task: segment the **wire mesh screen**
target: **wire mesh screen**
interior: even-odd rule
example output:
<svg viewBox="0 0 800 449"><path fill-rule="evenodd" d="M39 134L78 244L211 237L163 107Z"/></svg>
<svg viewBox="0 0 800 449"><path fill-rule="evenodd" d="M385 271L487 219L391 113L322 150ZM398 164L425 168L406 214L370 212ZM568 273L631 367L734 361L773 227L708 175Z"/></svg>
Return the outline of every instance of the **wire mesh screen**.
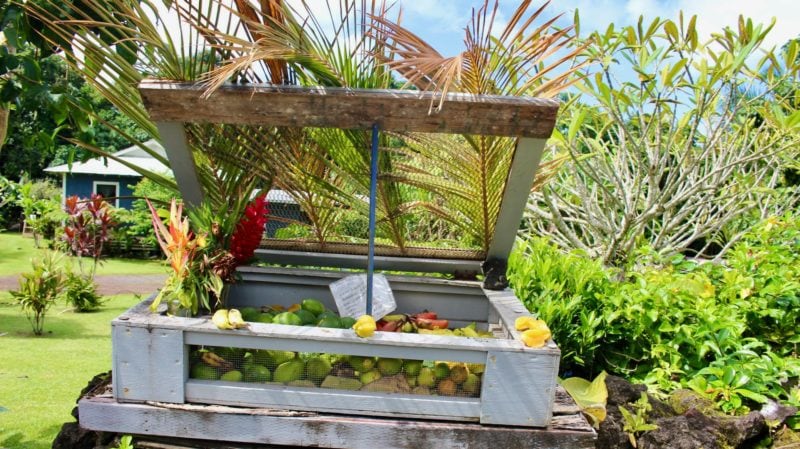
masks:
<svg viewBox="0 0 800 449"><path fill-rule="evenodd" d="M371 357L355 355L298 352L278 350L261 350L226 347L192 346L190 354L191 364L190 379L232 382L240 382L298 387L403 394L461 397L479 397L485 365L442 361Z"/></svg>
<svg viewBox="0 0 800 449"><path fill-rule="evenodd" d="M208 158L218 166L237 167L242 177L257 178L259 185L269 189L270 219L262 244L264 248L351 254L365 254L367 250L371 135L369 131L326 128L281 128L260 126L195 124L186 126L195 157ZM515 138L413 133L380 133L376 251L377 255L482 260L491 242L505 184L514 150Z"/></svg>

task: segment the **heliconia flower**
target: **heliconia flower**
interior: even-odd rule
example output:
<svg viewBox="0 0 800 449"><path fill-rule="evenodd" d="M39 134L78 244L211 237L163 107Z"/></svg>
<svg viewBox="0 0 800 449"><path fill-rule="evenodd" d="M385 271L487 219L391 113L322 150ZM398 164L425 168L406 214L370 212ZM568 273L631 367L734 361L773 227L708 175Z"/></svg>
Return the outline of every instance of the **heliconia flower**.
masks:
<svg viewBox="0 0 800 449"><path fill-rule="evenodd" d="M238 265L246 263L253 257L255 250L260 244L266 224L268 220L268 203L266 200L266 194L262 194L254 199L245 209L244 214L238 223L231 239L230 250Z"/></svg>

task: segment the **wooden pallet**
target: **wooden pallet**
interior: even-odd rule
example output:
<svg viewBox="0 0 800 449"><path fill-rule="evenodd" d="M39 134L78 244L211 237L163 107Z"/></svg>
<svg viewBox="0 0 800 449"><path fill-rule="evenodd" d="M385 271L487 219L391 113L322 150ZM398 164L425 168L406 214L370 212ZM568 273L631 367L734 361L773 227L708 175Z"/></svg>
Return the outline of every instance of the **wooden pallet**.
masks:
<svg viewBox="0 0 800 449"><path fill-rule="evenodd" d="M470 423L431 421L351 416L259 408L251 408L210 405L151 403L134 404L116 402L109 393L82 399L79 403L80 425L86 429L134 435L137 448L150 449L232 449L321 447L328 448L372 449L376 447L414 449L437 448L490 448L503 449L540 448L593 448L596 435L571 398L559 387L556 392L556 400L550 426L542 429L502 426L488 426Z"/></svg>

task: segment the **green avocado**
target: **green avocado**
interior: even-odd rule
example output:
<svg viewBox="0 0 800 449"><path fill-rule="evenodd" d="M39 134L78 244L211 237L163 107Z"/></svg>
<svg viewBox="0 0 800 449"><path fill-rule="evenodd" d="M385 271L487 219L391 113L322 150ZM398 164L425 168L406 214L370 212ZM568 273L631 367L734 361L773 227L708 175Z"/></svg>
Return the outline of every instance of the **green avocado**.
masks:
<svg viewBox="0 0 800 449"><path fill-rule="evenodd" d="M257 321L256 319L260 314L260 310L253 307L244 307L239 310L244 320L250 322Z"/></svg>
<svg viewBox="0 0 800 449"><path fill-rule="evenodd" d="M316 314L304 309L300 309L293 313L300 318L302 325L313 324L317 322Z"/></svg>
<svg viewBox="0 0 800 449"><path fill-rule="evenodd" d="M270 370L264 366L260 365L255 365L244 370L244 378L245 382L267 382L271 380L272 376Z"/></svg>
<svg viewBox="0 0 800 449"><path fill-rule="evenodd" d="M327 316L319 320L317 324L318 327L329 328L342 328L340 318L336 317Z"/></svg>
<svg viewBox="0 0 800 449"><path fill-rule="evenodd" d="M345 329L349 329L353 327L353 326L356 322L356 319L351 317L341 317L340 322L341 320L341 328Z"/></svg>
<svg viewBox="0 0 800 449"><path fill-rule="evenodd" d="M272 379L277 382L287 383L299 380L302 376L305 364L301 359L292 359L278 366L275 371Z"/></svg>
<svg viewBox="0 0 800 449"><path fill-rule="evenodd" d="M193 366L191 370L190 377L194 379L209 380L215 380L219 379L219 374L217 369L213 367L207 365L203 363L198 363Z"/></svg>
<svg viewBox="0 0 800 449"><path fill-rule="evenodd" d="M303 323L302 319L296 314L292 312L284 312L277 315L273 318L273 323L278 324L301 326Z"/></svg>
<svg viewBox="0 0 800 449"><path fill-rule="evenodd" d="M238 382L242 381L243 377L243 375L241 371L236 370L232 370L225 373L220 377L220 380L225 381Z"/></svg>
<svg viewBox="0 0 800 449"><path fill-rule="evenodd" d="M301 308L317 316L325 311L325 306L319 301L315 299L308 298L301 301Z"/></svg>

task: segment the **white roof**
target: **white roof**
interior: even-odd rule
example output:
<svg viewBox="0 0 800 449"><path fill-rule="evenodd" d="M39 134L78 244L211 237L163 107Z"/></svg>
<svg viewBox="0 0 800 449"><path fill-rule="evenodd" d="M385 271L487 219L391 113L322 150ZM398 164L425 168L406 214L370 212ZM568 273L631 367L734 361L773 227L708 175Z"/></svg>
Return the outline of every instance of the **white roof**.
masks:
<svg viewBox="0 0 800 449"><path fill-rule="evenodd" d="M71 167L67 164L46 168L45 172L56 173L89 174L94 174L124 176L136 176L140 178L141 174L122 163L110 158L98 157L86 161L73 163ZM125 162L153 172L163 173L171 170L159 161L137 146L133 146L112 154ZM164 149L156 140L149 140L143 144L164 157L166 153Z"/></svg>
<svg viewBox="0 0 800 449"><path fill-rule="evenodd" d="M46 168L45 172L56 173L92 174L142 177L140 174L120 162L109 158L98 157L86 161L73 163L71 168L66 164ZM162 173L171 171L168 168L138 146L132 146L112 154L120 159L153 172ZM285 191L278 189L271 189L266 196L269 203L287 203L292 204L296 201ZM148 140L144 145L159 154L166 157L165 149L156 140Z"/></svg>

